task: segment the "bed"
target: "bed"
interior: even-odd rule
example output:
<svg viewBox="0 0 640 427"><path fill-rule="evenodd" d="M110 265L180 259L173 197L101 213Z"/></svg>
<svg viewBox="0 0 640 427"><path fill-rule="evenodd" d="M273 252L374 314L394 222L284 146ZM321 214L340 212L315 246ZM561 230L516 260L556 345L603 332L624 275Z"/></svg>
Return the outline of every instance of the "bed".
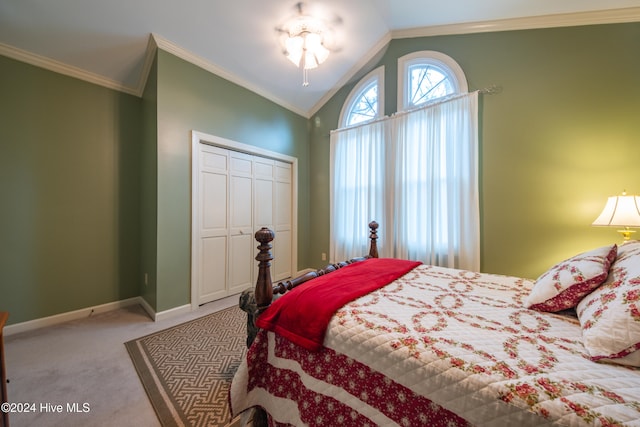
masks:
<svg viewBox="0 0 640 427"><path fill-rule="evenodd" d="M240 306L248 312L249 350L233 379L229 400L234 415L255 409L256 423L283 426L315 425L484 426L640 426L640 279L640 241L597 248L558 263L535 280L466 271L378 258L375 246L377 224L372 224L370 254L272 286L269 270L271 230L259 230L259 276L255 291L243 293ZM346 289L360 287L360 282L372 287L348 297ZM388 284L370 284L380 276L387 276ZM339 308L325 310L325 299ZM285 294L272 302L273 294Z"/></svg>

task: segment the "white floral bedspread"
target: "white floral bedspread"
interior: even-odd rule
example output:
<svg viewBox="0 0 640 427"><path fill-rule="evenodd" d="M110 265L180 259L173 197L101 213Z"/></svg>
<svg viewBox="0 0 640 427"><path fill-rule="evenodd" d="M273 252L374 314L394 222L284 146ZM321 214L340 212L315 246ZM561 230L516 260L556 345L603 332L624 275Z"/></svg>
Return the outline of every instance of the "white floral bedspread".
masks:
<svg viewBox="0 0 640 427"><path fill-rule="evenodd" d="M534 284L530 281L511 277L483 274L422 265L396 281L343 307L332 318L321 352L311 353L262 330L234 378L230 398L234 415L256 404L268 410L273 425L417 425L536 426L555 425L578 426L640 426L640 370L590 361L581 341L581 331L577 319L568 315L541 313L524 308L522 302Z"/></svg>

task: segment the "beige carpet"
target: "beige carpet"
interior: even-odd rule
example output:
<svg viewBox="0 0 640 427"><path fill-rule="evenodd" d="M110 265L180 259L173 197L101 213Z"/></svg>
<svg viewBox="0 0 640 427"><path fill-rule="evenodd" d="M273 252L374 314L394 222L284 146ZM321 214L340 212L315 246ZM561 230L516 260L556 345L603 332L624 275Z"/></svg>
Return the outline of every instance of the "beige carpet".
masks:
<svg viewBox="0 0 640 427"><path fill-rule="evenodd" d="M129 342L125 343L137 372L162 425L167 426L223 426L231 421L228 405L228 392L232 378L242 358L246 353L246 314L236 306L206 316Z"/></svg>

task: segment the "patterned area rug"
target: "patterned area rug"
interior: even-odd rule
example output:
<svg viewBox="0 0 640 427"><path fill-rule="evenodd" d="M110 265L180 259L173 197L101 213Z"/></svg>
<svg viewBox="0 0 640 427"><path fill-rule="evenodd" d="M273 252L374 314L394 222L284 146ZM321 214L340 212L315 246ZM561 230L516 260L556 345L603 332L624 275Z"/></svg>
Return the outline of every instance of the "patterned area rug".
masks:
<svg viewBox="0 0 640 427"><path fill-rule="evenodd" d="M203 317L126 343L126 347L160 421L163 426L224 426L231 421L228 403L228 393L232 378L246 352L246 314L236 306Z"/></svg>

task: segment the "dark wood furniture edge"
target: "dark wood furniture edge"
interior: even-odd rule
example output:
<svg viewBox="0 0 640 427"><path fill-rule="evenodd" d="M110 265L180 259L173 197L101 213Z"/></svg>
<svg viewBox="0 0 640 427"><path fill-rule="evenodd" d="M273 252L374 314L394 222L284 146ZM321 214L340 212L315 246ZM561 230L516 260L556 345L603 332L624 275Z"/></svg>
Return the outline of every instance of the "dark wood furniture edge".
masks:
<svg viewBox="0 0 640 427"><path fill-rule="evenodd" d="M5 361L4 342L3 329L10 313L7 312L0 312L0 382L1 380L0 389L0 403L8 403L7 386L7 381ZM9 415L8 411L0 411L1 415L0 420L1 422L0 427L9 427Z"/></svg>
<svg viewBox="0 0 640 427"><path fill-rule="evenodd" d="M377 222L373 221L369 223L369 234L370 246L368 255L328 265L318 270L305 273L292 279L283 281L273 286L272 282L270 268L273 258L271 254L271 242L275 236L274 232L267 228L263 227L255 233L255 238L261 244L257 247L259 252L256 258L258 262L258 276L255 288L243 291L240 297L239 305L241 309L247 313L247 348L251 345L258 331L255 322L258 316L269 307L275 296L281 295L294 288L313 279L333 272L349 264L371 258L378 258L377 239L377 231L379 226Z"/></svg>
<svg viewBox="0 0 640 427"><path fill-rule="evenodd" d="M270 229L263 227L255 233L255 238L261 244L257 247L259 252L256 258L258 262L258 276L255 288L243 291L240 297L239 304L240 308L247 313L247 347L251 346L258 332L256 321L257 317L269 307L275 295L283 294L292 289L315 278L331 273L347 265L371 258L378 258L377 239L378 222L372 221L369 225L370 232L369 236L370 242L369 254L365 256L354 258L350 260L328 265L321 269L303 274L292 279L283 281L275 285L272 284L270 268L273 258L271 254L271 242L276 234ZM252 410L251 425L255 427L263 427L268 425L268 418L266 412L261 408L257 407Z"/></svg>

